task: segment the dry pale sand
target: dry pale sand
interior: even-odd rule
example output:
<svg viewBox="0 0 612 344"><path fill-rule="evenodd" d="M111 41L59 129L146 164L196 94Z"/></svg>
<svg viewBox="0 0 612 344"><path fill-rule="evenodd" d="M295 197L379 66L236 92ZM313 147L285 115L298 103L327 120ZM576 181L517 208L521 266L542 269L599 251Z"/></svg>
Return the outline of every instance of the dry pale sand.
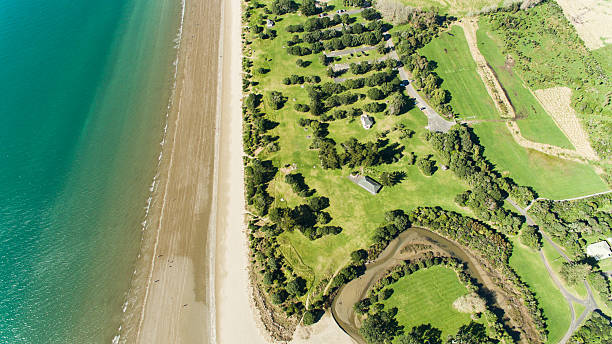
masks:
<svg viewBox="0 0 612 344"><path fill-rule="evenodd" d="M608 0L556 0L558 4L562 7L565 16L572 24L575 28L578 34L583 40L586 46L591 50L600 48L607 44L612 44L612 25L609 23L612 18L612 2Z"/></svg>
<svg viewBox="0 0 612 344"><path fill-rule="evenodd" d="M158 188L154 196L150 225L151 247L143 252L145 259L149 257L148 275L135 338L125 338L130 342L147 343L205 343L214 339L210 324L215 320L211 315L214 305L210 279L211 254L214 250L214 203L216 134L218 91L219 40L221 17L221 0L187 0L185 11L182 38L179 50L175 96L169 113L167 142L164 149ZM213 251L208 247L212 241Z"/></svg>
<svg viewBox="0 0 612 344"><path fill-rule="evenodd" d="M252 304L248 272L248 246L245 231L245 214L244 181L242 160L243 152L242 144L241 79L241 31L240 0L226 0L224 5L223 64L222 94L219 175L218 185L215 289L216 299L216 335L217 343L267 343L258 323L259 318Z"/></svg>

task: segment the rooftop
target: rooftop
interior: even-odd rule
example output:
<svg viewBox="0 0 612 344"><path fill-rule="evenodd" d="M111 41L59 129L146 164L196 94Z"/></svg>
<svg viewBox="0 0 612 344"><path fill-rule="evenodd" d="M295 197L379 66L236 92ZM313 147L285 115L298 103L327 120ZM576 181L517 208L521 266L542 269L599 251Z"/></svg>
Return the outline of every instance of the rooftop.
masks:
<svg viewBox="0 0 612 344"><path fill-rule="evenodd" d="M598 260L600 260L612 257L612 251L608 242L605 241L601 241L587 246L586 251L587 255L593 257Z"/></svg>
<svg viewBox="0 0 612 344"><path fill-rule="evenodd" d="M350 175L349 179L367 191L374 195L378 193L382 187L383 186L371 178L367 176L357 175Z"/></svg>

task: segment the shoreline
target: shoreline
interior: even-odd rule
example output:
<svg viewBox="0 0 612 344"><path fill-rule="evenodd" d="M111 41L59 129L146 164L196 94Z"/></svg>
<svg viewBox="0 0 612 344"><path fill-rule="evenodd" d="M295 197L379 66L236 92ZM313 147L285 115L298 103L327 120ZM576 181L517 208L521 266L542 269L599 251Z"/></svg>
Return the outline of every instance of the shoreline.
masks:
<svg viewBox="0 0 612 344"><path fill-rule="evenodd" d="M221 1L183 0L177 47L176 72L174 95L170 102L166 125L168 134L164 138L156 188L153 192L150 212L131 289L128 293L127 308L114 343L201 343L215 341L214 297L213 289L215 236L216 190L219 138L221 71L222 61L221 44L223 13Z"/></svg>

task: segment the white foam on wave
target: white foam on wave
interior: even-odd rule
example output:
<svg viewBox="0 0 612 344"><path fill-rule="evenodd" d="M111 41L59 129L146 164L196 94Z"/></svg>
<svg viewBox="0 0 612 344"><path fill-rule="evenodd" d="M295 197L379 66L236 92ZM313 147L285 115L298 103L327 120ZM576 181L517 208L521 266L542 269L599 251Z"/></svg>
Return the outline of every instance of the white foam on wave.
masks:
<svg viewBox="0 0 612 344"><path fill-rule="evenodd" d="M175 99L179 63L179 51L182 40L186 4L185 0L181 0L181 15L180 22L177 34L173 42L175 43L174 48L176 51L176 55L172 65L174 66L173 83L167 105L167 107L164 119L164 125L162 133L162 137L160 143L160 152L158 156L158 162L156 168L156 173L153 178L149 191L149 195L146 202L144 218L141 224L143 233L147 228L148 222L148 218L152 203L153 195L157 189L164 149L168 132L169 122L169 115ZM120 325L117 331L117 335L114 336L112 340L112 344L120 344L122 325ZM129 297L131 290L126 293L126 299L122 307L122 312L126 313L129 303ZM142 248L142 242L144 239L144 234L141 238L141 250ZM141 251L138 254L138 259L141 259ZM136 276L136 270L135 269L132 276Z"/></svg>

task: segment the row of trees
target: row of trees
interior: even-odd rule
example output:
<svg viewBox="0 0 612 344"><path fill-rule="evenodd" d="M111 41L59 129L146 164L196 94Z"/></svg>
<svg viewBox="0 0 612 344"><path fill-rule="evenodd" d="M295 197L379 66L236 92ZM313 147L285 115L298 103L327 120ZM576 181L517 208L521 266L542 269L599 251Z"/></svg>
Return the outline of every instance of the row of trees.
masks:
<svg viewBox="0 0 612 344"><path fill-rule="evenodd" d="M507 234L517 234L524 221L523 217L503 207L504 201L510 194L520 198L516 199L522 204L529 203L537 196L530 188L517 186L511 179L501 177L482 154L483 149L475 136L468 127L456 125L446 133L437 132L427 134L427 139L440 156L443 164L447 165L458 177L466 181L473 188L456 196L455 201L459 206L466 206L473 210L478 217L486 221L493 223L502 231Z"/></svg>

